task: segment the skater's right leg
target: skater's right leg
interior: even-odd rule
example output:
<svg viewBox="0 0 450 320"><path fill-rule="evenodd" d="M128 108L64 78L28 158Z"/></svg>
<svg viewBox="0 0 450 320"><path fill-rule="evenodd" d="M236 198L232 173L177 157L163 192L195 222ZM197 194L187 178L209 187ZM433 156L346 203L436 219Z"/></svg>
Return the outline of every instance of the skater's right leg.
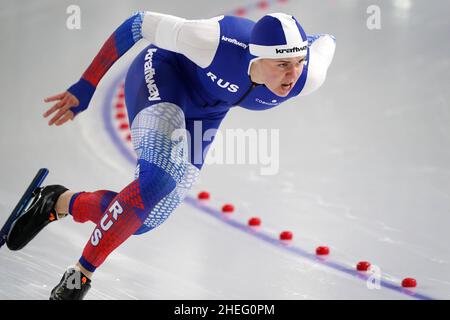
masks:
<svg viewBox="0 0 450 320"><path fill-rule="evenodd" d="M61 197L61 210L68 213L73 216L74 221L82 223L89 221L97 224L103 216L106 209L113 199L117 196L117 192L106 190L100 190L93 192L88 192L68 193L66 197Z"/></svg>
<svg viewBox="0 0 450 320"><path fill-rule="evenodd" d="M72 196L76 194L75 192L68 190L67 191L60 195L56 202L55 206L54 208L58 216L58 218L63 218L67 216L69 212L69 207Z"/></svg>
<svg viewBox="0 0 450 320"><path fill-rule="evenodd" d="M67 191L60 195L56 202L55 206L55 210L57 213L59 218L64 217L68 214L69 210L69 206L72 196L77 193L72 191L68 190Z"/></svg>
<svg viewBox="0 0 450 320"><path fill-rule="evenodd" d="M90 221L97 225L104 214L105 209L117 194L116 192L107 190L101 190L93 192L81 192L75 193L60 185L45 186L47 187L37 188L34 192L34 199L28 210L19 218L13 224L7 236L6 242L10 250L20 250L25 246L47 225L66 216L70 213L76 222L82 222Z"/></svg>

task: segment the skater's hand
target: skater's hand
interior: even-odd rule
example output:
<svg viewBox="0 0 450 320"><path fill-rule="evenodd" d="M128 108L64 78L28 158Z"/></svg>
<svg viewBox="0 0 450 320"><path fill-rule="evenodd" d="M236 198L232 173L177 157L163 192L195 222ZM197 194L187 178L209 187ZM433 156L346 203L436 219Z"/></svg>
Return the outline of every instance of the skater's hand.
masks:
<svg viewBox="0 0 450 320"><path fill-rule="evenodd" d="M59 101L55 104L42 115L45 117L47 117L57 111L57 112L51 119L48 123L49 127L53 124L59 126L63 124L69 120L73 120L74 116L73 111L69 109L79 105L79 100L72 94L67 91L59 94L48 98L44 99L45 102Z"/></svg>

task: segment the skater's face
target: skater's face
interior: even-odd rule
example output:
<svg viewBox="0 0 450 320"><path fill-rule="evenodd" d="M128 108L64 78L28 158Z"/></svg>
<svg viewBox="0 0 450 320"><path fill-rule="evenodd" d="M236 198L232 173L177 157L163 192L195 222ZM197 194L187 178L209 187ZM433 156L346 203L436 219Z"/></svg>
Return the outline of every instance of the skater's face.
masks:
<svg viewBox="0 0 450 320"><path fill-rule="evenodd" d="M305 57L292 57L294 58L272 59L261 59L257 60L252 64L251 71L251 77L254 82L263 84L278 96L283 97L287 96L295 85L303 70Z"/></svg>

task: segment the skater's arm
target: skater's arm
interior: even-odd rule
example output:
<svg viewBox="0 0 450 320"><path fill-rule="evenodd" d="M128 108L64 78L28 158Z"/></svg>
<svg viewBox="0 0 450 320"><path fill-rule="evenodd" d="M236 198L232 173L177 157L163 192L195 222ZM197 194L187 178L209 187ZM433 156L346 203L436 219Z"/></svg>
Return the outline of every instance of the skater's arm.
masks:
<svg viewBox="0 0 450 320"><path fill-rule="evenodd" d="M206 67L212 62L219 43L220 33L220 27L218 21L221 17L203 20L188 20L170 15L148 12L137 12L119 26L114 33L110 36L78 82L71 86L67 91L78 99L79 105L69 107L74 116L87 108L97 86L100 80L113 64L139 40L144 37L152 43L161 48L183 54L201 67Z"/></svg>
<svg viewBox="0 0 450 320"><path fill-rule="evenodd" d="M139 12L129 18L114 31L104 44L92 62L83 74L80 80L69 88L67 91L73 95L79 100L79 104L75 107L70 108L75 115L87 108L97 86L99 82L104 75L116 61L132 47L136 42L142 38L141 29L143 13Z"/></svg>
<svg viewBox="0 0 450 320"><path fill-rule="evenodd" d="M46 117L57 111L57 113L52 117L48 123L49 126L55 124L58 126L63 124L69 120L71 120L74 118L74 114L71 110L71 108L79 105L79 100L73 95L67 91L58 94L47 98L43 102L53 102L58 101L42 115Z"/></svg>
<svg viewBox="0 0 450 320"><path fill-rule="evenodd" d="M220 16L209 19L193 20L189 20L176 16L146 11L143 15L142 32L142 36L149 41L159 47L168 50L182 54L199 66L205 68L210 65L214 57L220 41L220 26L218 22L223 16Z"/></svg>
<svg viewBox="0 0 450 320"><path fill-rule="evenodd" d="M75 115L87 108L99 82L104 75L115 62L133 46L136 42L142 38L141 31L143 13L139 12L134 14L117 28L104 44L92 62L83 74L80 80L74 84L66 91L51 97L44 99L45 102L57 102L43 114L45 118L56 112L49 122L49 125L55 124L60 125L75 117Z"/></svg>
<svg viewBox="0 0 450 320"><path fill-rule="evenodd" d="M46 99L45 102L58 101L44 113L45 118L57 111L49 122L49 125L55 124L59 126L87 108L98 84L103 76L118 59L124 54L138 41L144 37L158 47L183 54L199 66L204 67L208 66L213 59L219 43L220 29L218 21L221 17L204 20L188 20L174 16L150 12L138 12L129 18L117 28L104 44L79 81L70 87L67 91Z"/></svg>
<svg viewBox="0 0 450 320"><path fill-rule="evenodd" d="M308 71L306 82L304 87L299 95L304 96L309 94L317 90L324 83L328 69L332 61L336 46L334 37L327 34L321 34L314 36L308 36L308 40L310 48Z"/></svg>

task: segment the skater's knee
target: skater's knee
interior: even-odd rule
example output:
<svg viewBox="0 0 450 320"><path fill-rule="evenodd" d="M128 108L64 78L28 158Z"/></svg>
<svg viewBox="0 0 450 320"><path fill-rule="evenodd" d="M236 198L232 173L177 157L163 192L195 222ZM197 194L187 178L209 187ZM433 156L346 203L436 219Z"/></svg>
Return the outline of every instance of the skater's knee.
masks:
<svg viewBox="0 0 450 320"><path fill-rule="evenodd" d="M184 173L180 181L177 181L177 184L175 188L153 207L151 211L146 218L143 224L134 234L137 235L147 232L157 227L167 220L167 219L184 199L187 193L195 182L197 177L198 177L199 171L195 166L188 164Z"/></svg>
<svg viewBox="0 0 450 320"><path fill-rule="evenodd" d="M141 170L139 173L139 183L141 191L141 195L144 203L146 207L150 209L154 207L157 203L175 189L176 185L176 181L170 173L163 169L153 164L147 163L144 165L141 164Z"/></svg>

